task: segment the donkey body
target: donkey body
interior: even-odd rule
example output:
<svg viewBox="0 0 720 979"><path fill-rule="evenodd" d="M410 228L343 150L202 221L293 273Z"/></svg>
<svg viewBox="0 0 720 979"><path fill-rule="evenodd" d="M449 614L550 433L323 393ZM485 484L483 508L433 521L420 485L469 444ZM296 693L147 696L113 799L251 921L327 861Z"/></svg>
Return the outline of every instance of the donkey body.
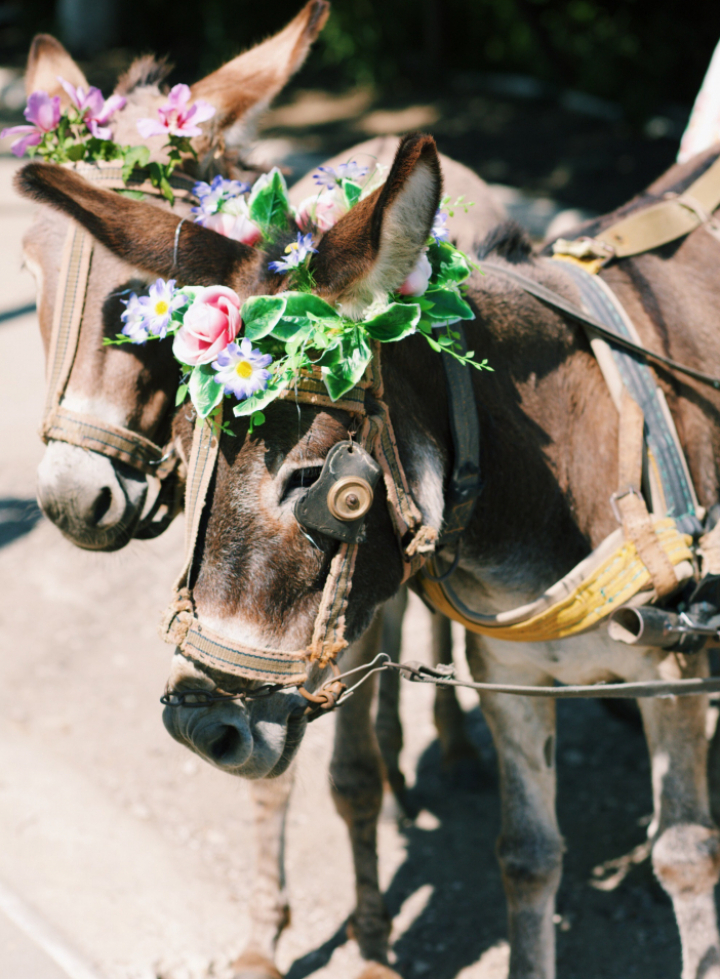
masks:
<svg viewBox="0 0 720 979"><path fill-rule="evenodd" d="M492 363L494 374L474 376L486 485L466 534L454 586L463 602L480 611L501 611L537 598L616 528L608 500L617 486L617 413L585 337L575 325L496 274L473 279L468 293L477 317L467 330L471 346ZM193 592L197 615L213 630L257 648L295 649L309 644L333 545L317 550L304 538L292 512L301 481L290 478L297 469L317 470L331 446L347 438L354 421L343 411L300 406L273 404L263 428L251 436L238 424L234 438L224 436ZM502 829L498 850L508 900L512 979L550 979L554 974L553 912L563 848L555 812L554 701L488 694L482 700L496 743L501 771ZM704 697L643 700L641 709L652 763L655 814L649 830L654 871L673 902L683 950L682 979L719 979L720 951L713 896L720 860L719 838L708 809ZM417 134L403 140L385 186L362 202L322 238L312 263L317 293L359 317L370 301L398 288L424 247L440 195L441 174L433 140ZM602 273L624 304L646 345L695 367L720 365L720 341L709 313L720 299L716 270L720 244L702 228L680 241L610 267ZM417 336L382 349L385 393L407 478L426 525L441 529L451 444L444 377L435 353ZM708 666L703 653L682 659L659 649L621 646L599 629L576 639L523 645L473 637L469 645L469 663L477 680L539 684L704 675ZM256 778L286 771L302 735L304 700L289 689L263 699L165 712L171 734L225 771ZM658 370L702 506L718 502L719 397L712 391ZM355 640L367 629L377 608L400 588L401 560L381 492L367 517L367 542L360 547L347 613L347 637ZM82 197L75 215L91 212L95 234L112 247L120 228L144 215L143 205L80 189L70 175L49 174L32 165L23 177L27 189L49 197L72 189ZM557 262L532 258L529 245L517 228L504 227L488 240L485 251L577 303L576 290ZM267 257L228 245L214 277L246 296L281 290L284 284L267 271ZM151 269L168 274L176 221L120 246L123 257L154 252ZM248 682L192 663L177 653L171 681L178 691L187 685L243 689ZM682 191L716 157L714 152L669 172L626 211L667 191ZM202 239L190 233L180 235L188 275L197 267ZM175 426L187 454L192 427L181 412ZM323 672L314 667L308 685L319 684Z"/></svg>
<svg viewBox="0 0 720 979"><path fill-rule="evenodd" d="M114 336L120 330L121 294L128 289L141 289L148 277L142 261L128 262L99 245L93 259L78 352L63 403L158 440L167 426L179 374L166 345L116 349L102 346L102 336ZM152 492L145 477L100 455L64 443L50 442L39 475L39 494L46 512L76 544L110 551L129 542ZM369 726L368 747L375 776L358 794L357 761L347 756L347 739L338 731L332 774L338 807L349 826L358 876L358 911L355 917L355 933L367 958L382 959L389 929L377 883L375 828L383 792L378 747L382 753L385 775L403 805L404 780L398 762L402 738L397 709L397 680L383 676L377 723L378 741ZM274 976L274 947L289 914L283 886L282 837L292 781L292 772L280 780L253 783L258 851L250 949L238 963L238 969L253 968L258 977ZM264 89L256 88L249 99L243 87L248 77L235 62L197 85L195 94L214 99L222 109L223 124L213 136L221 146L227 126L272 97L277 79L292 72L320 25L315 4L308 5L305 19L295 18L295 43L288 45L288 30L265 44L267 61L282 62L274 74L268 69ZM67 229L67 217L43 207L25 242L26 260L36 274L41 330L47 347L57 291L57 260ZM479 179L454 161L443 160L450 175L448 192L475 202L471 220L460 210L450 222L451 234L468 251L504 214ZM116 139L134 143L134 120L153 111L164 67L147 58L133 67L118 88L128 99L128 108L117 116ZM52 38L37 38L30 55L27 79L29 92L42 86L54 94L58 74L77 85L86 84L77 66ZM462 713L454 696L442 691L436 701L436 715L445 757L451 762L473 752L464 734ZM329 162L332 166L349 158L392 164L395 142L387 138L371 140ZM403 600L385 613L382 645L386 650L399 649ZM380 644L380 623L352 653L358 663L373 657ZM435 628L438 658L452 656L446 619ZM352 708L353 728L369 724L369 701L360 697ZM308 176L290 192L296 204L314 189ZM188 205L176 204L176 212L185 217ZM221 86L216 80L225 71Z"/></svg>

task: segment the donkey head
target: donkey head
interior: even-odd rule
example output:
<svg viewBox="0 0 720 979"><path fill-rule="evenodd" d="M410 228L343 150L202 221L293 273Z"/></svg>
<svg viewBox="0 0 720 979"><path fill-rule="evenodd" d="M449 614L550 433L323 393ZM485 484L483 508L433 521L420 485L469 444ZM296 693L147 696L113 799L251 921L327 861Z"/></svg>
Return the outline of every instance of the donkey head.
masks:
<svg viewBox="0 0 720 979"><path fill-rule="evenodd" d="M357 423L347 411L286 403L274 402L263 425L250 433L242 421L233 422L233 435L222 435L218 465L198 548L193 594L200 623L224 636L260 649L294 650L308 648L336 542L317 533L308 536L295 517L294 505L318 477L330 449L357 429ZM177 216L98 189L60 168L33 163L25 167L20 178L28 193L40 186L47 203L56 203L91 232L118 260L181 283L230 285L242 299L283 290L289 284L267 266L285 244L280 240L265 252L245 246L188 223L181 227L175 251ZM362 201L320 239L312 265L316 292L359 319L367 305L399 288L417 262L429 235L441 193L441 173L433 139L416 133L403 139L385 184ZM254 778L282 772L300 741L304 700L291 689L261 699L197 708L168 708L164 721L172 735L223 769ZM366 520L366 541L360 545L346 617L346 639L353 642L368 626L376 608L398 590L403 567L381 484ZM198 667L177 653L169 688L245 689L252 683ZM425 522L439 528L442 517L442 496L423 476L423 467L403 458L406 471ZM174 429L183 457L188 458L194 425L186 410L175 416ZM402 358L434 357L422 339L411 337L396 346ZM389 364L386 378L401 398L404 368ZM308 686L321 682L321 671L314 669ZM428 363L428 376L437 375L437 365ZM401 413L393 409L397 429Z"/></svg>
<svg viewBox="0 0 720 979"><path fill-rule="evenodd" d="M133 431L160 444L169 436L171 408L179 376L167 343L118 348L103 346L103 337L114 337L121 328L122 298L145 287L156 269L145 255L115 249L101 237L92 259L77 350L63 400L63 407ZM158 483L123 463L62 441L50 441L38 472L38 496L43 510L74 543L89 549L114 550L131 540L150 504ZM217 112L194 143L200 162L191 175L204 179L228 167L226 147L243 145L259 112L266 107L300 65L329 15L327 0L311 0L283 31L233 60L193 86L192 95L212 103ZM81 179L52 181L51 167L40 167L32 177L20 177L17 190L49 207L41 208L24 241L24 261L36 278L40 327L47 354L59 288L59 265L70 217L91 228L84 194L93 188ZM138 119L153 115L165 99L158 88L169 68L147 56L136 61L119 81L115 91L126 98L126 106L113 118L114 141L134 145L141 142L136 126ZM57 76L88 89L83 73L56 39L40 34L31 45L26 77L27 93L41 89L68 102ZM165 203L156 202L144 232L155 223L176 222ZM146 140L152 159L162 159L162 136ZM220 236L207 232L207 245L213 255L224 248L213 241ZM178 200L173 211L182 217L189 213L188 205ZM178 278L178 270L167 265L164 275ZM193 270L199 281L208 281L199 268Z"/></svg>

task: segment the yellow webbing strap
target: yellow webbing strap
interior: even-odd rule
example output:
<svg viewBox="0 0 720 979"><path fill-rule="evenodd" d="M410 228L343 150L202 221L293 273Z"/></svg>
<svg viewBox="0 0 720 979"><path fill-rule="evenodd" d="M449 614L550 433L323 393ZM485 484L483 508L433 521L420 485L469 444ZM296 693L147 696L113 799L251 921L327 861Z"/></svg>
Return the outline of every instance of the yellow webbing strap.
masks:
<svg viewBox="0 0 720 979"><path fill-rule="evenodd" d="M555 251L555 257L568 261L575 262L593 274L597 273L610 257L621 258L646 252L686 235L710 220L713 212L720 206L720 156L712 165L682 193L676 196L668 196L664 199L631 214L595 235L589 242L595 242L599 247L599 254L595 254L586 247L582 254L583 242L556 243L562 250ZM602 254L606 248L607 255Z"/></svg>
<svg viewBox="0 0 720 979"><path fill-rule="evenodd" d="M623 530L618 530L604 541L602 545L538 600L525 607L494 615L485 615L471 611L454 591L449 582L435 582L420 575L418 581L423 594L436 609L473 632L505 640L527 642L538 642L565 638L588 630L616 609L652 585L650 574L640 559L634 544L624 538ZM659 544L681 580L692 575L691 538L678 531L673 520L668 518L654 522L654 529ZM437 574L440 570L430 561L430 570Z"/></svg>

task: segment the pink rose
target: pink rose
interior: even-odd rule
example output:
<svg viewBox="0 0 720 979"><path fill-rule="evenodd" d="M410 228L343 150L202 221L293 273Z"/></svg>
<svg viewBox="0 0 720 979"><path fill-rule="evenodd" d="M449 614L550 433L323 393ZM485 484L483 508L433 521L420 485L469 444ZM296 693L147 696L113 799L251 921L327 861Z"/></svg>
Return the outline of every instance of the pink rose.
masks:
<svg viewBox="0 0 720 979"><path fill-rule="evenodd" d="M199 292L184 317L183 325L176 334L173 345L173 352L176 358L185 364L193 366L212 362L237 336L241 326L239 297L232 289L222 286L211 286Z"/></svg>
<svg viewBox="0 0 720 979"><path fill-rule="evenodd" d="M319 194L315 194L301 202L297 210L297 222L302 231L307 231L309 227L314 227L324 233L334 226L340 218L346 214L349 209L341 188L335 187L331 189L325 188Z"/></svg>
<svg viewBox="0 0 720 979"><path fill-rule="evenodd" d="M415 267L410 273L401 287L398 291L402 295L419 296L426 292L432 273L432 268L426 253L423 251Z"/></svg>
<svg viewBox="0 0 720 979"><path fill-rule="evenodd" d="M202 219L203 226L220 234L249 246L254 246L262 237L259 227L248 217L244 214L233 214L222 211L217 212Z"/></svg>

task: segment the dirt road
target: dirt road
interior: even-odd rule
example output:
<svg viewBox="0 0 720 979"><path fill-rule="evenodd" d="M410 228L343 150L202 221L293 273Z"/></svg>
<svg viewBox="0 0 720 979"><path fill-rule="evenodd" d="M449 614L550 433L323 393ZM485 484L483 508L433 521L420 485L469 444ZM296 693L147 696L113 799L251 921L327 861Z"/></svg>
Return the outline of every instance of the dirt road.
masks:
<svg viewBox="0 0 720 979"><path fill-rule="evenodd" d="M43 449L36 433L43 388L43 357L33 314L0 322L0 880L104 979L180 979L223 974L223 965L245 942L253 852L247 786L210 768L173 742L163 730L158 703L171 655L154 628L181 558L181 520L159 541L135 544L116 555L86 554L68 544L34 507L34 470ZM499 820L493 751L474 694L463 698L481 761L477 770L450 777L442 771L431 721L431 691L406 686L402 701L407 744L403 760L420 812L415 824L399 826L390 805L379 828L382 881L394 920L393 949L404 979L504 979L508 971L503 895L493 849ZM621 858L642 844L650 800L647 760L642 735L593 704L560 704L559 812L568 847L557 918L559 979L676 978L681 970L671 908L644 863ZM289 825L288 864L293 921L281 940L280 962L289 979L349 979L361 970L359 956L342 928L354 900L350 859L343 825L335 815L326 782L333 723L328 717L313 725L302 748ZM23 306L33 295L32 282L19 269L19 238L30 212L9 195L10 160L0 160L0 312ZM58 979L57 967L36 954L0 911L0 975L9 979ZM427 657L428 613L413 601L407 620L405 655ZM333 873L319 872L331 853Z"/></svg>

